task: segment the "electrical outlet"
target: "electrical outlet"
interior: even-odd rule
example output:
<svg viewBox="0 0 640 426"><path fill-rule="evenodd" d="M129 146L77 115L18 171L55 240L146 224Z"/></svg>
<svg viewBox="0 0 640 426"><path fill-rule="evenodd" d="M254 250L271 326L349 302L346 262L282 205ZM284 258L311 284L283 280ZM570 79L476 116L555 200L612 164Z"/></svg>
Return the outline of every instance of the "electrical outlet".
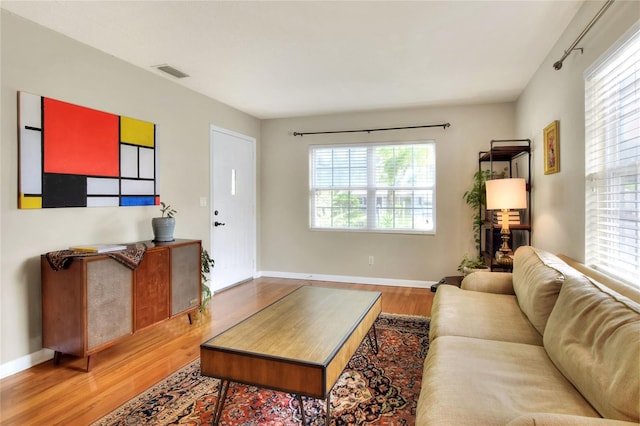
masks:
<svg viewBox="0 0 640 426"><path fill-rule="evenodd" d="M373 265L374 263L374 256L369 256L369 265Z"/></svg>
<svg viewBox="0 0 640 426"><path fill-rule="evenodd" d="M205 197L200 197L200 203L199 201L200 207L206 207L207 205L207 198Z"/></svg>

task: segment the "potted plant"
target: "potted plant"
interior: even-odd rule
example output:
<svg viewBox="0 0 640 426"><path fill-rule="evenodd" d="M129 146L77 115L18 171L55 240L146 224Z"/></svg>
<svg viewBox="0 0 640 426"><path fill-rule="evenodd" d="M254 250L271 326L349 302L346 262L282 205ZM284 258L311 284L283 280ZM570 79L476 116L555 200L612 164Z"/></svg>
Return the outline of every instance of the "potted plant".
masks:
<svg viewBox="0 0 640 426"><path fill-rule="evenodd" d="M483 222L482 211L482 207L486 205L486 187L485 183L491 174L489 170L479 170L474 175L473 184L472 188L464 193L463 197L465 201L474 211L472 226L474 233L474 238L476 249L480 259L481 229Z"/></svg>
<svg viewBox="0 0 640 426"><path fill-rule="evenodd" d="M458 267L457 270L463 274L463 276L467 276L469 274L477 271L488 270L488 266L486 265L482 256L479 256L473 259L469 259L466 254Z"/></svg>
<svg viewBox="0 0 640 426"><path fill-rule="evenodd" d="M152 218L152 225L154 236L154 242L169 242L174 240L173 236L175 227L175 220L174 216L177 211L167 204L161 201L161 210L162 216L158 217Z"/></svg>
<svg viewBox="0 0 640 426"><path fill-rule="evenodd" d="M473 259L469 259L466 254L458 268L461 273L464 267L476 267L484 264L484 260L481 254L481 232L484 221L483 216L483 211L486 204L486 181L491 178L504 178L507 172L506 166L502 172L492 174L490 170L478 170L474 175L472 188L464 193L463 197L465 201L474 211L472 226L474 234L475 247L478 254L477 258Z"/></svg>
<svg viewBox="0 0 640 426"><path fill-rule="evenodd" d="M201 272L202 294L202 300L200 308L200 312L204 311L207 305L210 301L212 297L212 292L210 288L207 284L209 280L209 275L211 270L214 266L215 262L210 256L206 249L202 249L201 254Z"/></svg>

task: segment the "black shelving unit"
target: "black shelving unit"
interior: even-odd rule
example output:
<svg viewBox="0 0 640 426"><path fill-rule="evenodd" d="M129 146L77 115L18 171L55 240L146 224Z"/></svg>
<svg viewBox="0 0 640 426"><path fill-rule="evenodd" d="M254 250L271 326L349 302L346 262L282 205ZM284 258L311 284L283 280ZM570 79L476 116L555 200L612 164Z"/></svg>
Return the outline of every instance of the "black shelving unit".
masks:
<svg viewBox="0 0 640 426"><path fill-rule="evenodd" d="M506 167L505 177L520 177L526 179L527 199L527 208L524 214L520 214L521 224L510 224L511 236L509 243L512 251L521 245L532 245L532 214L531 191L531 139L511 139L509 140L491 140L489 151L479 151L478 164L478 171L486 170L487 163L492 176L501 174L503 169L496 170L497 164L501 167ZM480 256L484 257L486 264L494 271L511 271L511 266L499 265L496 260L495 255L501 244L500 225L494 223L494 211L482 211L484 206L480 206L480 215L485 214L481 233ZM522 159L526 165L526 171L519 170Z"/></svg>

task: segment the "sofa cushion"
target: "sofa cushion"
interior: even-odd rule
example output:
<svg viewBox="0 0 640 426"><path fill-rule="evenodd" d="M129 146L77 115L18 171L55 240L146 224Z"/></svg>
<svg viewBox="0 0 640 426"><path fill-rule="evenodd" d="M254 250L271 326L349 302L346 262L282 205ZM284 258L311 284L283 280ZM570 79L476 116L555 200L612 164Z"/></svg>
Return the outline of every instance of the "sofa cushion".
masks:
<svg viewBox="0 0 640 426"><path fill-rule="evenodd" d="M531 413L519 417L509 422L506 426L630 426L637 425L637 423L602 418L598 418L560 414L538 413Z"/></svg>
<svg viewBox="0 0 640 426"><path fill-rule="evenodd" d="M461 284L461 288L467 290L484 292L488 293L509 294L513 295L514 294L512 279L512 274L507 272L492 272L478 271L467 275L463 280Z"/></svg>
<svg viewBox="0 0 640 426"><path fill-rule="evenodd" d="M523 414L537 412L577 415L591 417L599 417L597 413L566 378L555 367L541 346L454 336L441 336L431 344L425 363L421 391L416 414L416 425L503 425Z"/></svg>
<svg viewBox="0 0 640 426"><path fill-rule="evenodd" d="M555 365L576 387L603 417L621 420L639 421L640 415L640 305L583 275L569 277L564 284L552 313L549 318L544 337L544 346Z"/></svg>
<svg viewBox="0 0 640 426"><path fill-rule="evenodd" d="M564 279L564 275L558 268L570 268L553 254L528 246L521 246L516 251L514 257L513 278L513 287L521 309L541 335L543 335L548 318L554 306Z"/></svg>
<svg viewBox="0 0 640 426"><path fill-rule="evenodd" d="M510 295L486 293L466 290L453 286L443 285L438 288L432 307L431 318L430 339L431 343L440 336L462 336L504 341L542 345L542 337L531 324L520 308L515 296Z"/></svg>

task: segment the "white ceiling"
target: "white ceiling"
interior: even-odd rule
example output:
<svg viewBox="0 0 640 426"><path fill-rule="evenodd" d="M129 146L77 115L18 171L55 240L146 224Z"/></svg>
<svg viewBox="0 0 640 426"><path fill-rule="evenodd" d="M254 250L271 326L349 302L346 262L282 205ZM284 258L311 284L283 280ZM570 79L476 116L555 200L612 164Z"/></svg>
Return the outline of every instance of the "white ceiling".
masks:
<svg viewBox="0 0 640 426"><path fill-rule="evenodd" d="M360 110L509 101L516 99L582 4L583 0L491 1L188 1L3 1L1 7L54 30L260 118L285 117ZM177 81L152 67L160 64L169 64L191 76Z"/></svg>

